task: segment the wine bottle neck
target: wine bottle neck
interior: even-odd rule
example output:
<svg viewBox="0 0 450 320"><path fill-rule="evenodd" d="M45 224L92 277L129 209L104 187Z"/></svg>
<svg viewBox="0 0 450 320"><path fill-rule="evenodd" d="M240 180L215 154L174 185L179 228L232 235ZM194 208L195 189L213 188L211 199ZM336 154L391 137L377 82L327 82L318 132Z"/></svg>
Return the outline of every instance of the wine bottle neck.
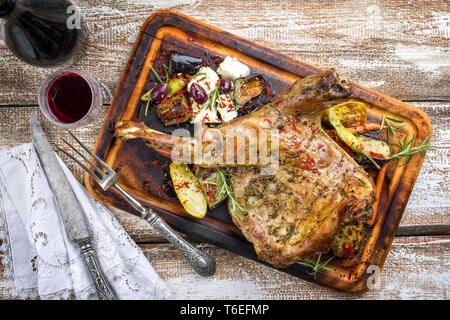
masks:
<svg viewBox="0 0 450 320"><path fill-rule="evenodd" d="M6 16L14 9L15 5L15 0L0 0L0 18Z"/></svg>

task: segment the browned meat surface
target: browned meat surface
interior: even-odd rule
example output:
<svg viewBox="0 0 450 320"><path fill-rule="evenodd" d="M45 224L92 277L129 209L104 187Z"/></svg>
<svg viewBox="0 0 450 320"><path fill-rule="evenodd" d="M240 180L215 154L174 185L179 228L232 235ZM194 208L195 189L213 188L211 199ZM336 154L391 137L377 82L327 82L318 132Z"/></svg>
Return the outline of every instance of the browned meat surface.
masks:
<svg viewBox="0 0 450 320"><path fill-rule="evenodd" d="M245 212L238 211L229 200L229 210L234 222L253 245L260 258L278 267L284 267L316 253L329 251L334 237L342 225L351 220L364 220L371 214L371 205L375 201L374 184L368 174L345 152L325 134L321 127L320 117L323 110L322 102L332 99L350 97L351 85L340 81L334 70L327 70L320 74L308 77L293 84L291 88L274 101L255 112L214 128L200 127L197 132L202 139L174 138L146 128L141 123L123 122L116 124L116 134L126 139L143 137L153 148L170 157L173 147L186 147L188 151L179 156L180 159L206 167L223 167L234 176L229 180L239 204L245 208ZM279 167L268 175L266 162L251 157L249 150L256 149L259 155L274 145L276 140L279 145ZM232 145L233 155L227 158L226 137L256 136L256 139L248 139ZM268 147L259 143L263 133L269 131L273 134ZM237 159L244 154L244 162Z"/></svg>

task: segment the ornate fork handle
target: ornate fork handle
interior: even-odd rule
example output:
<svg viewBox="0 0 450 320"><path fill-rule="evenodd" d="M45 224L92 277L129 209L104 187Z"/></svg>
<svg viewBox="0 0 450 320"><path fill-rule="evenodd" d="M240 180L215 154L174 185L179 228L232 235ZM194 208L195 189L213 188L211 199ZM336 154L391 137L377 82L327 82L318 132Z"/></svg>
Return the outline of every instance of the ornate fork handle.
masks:
<svg viewBox="0 0 450 320"><path fill-rule="evenodd" d="M212 276L216 270L216 263L214 259L198 249L181 237L153 210L149 208L147 209L143 207L140 203L119 185L115 182L112 186L137 210L141 212L141 216L153 227L158 231L171 243L178 248L196 272L202 276Z"/></svg>
<svg viewBox="0 0 450 320"><path fill-rule="evenodd" d="M95 286L100 300L117 300L117 297L115 293L108 283L100 267L99 263L97 259L90 239L86 239L78 243L82 254Z"/></svg>
<svg viewBox="0 0 450 320"><path fill-rule="evenodd" d="M203 276L212 276L215 272L216 268L216 264L214 259L196 248L179 235L161 218L151 209L147 209L147 215L143 218L157 230L171 243L179 249L186 259L197 273Z"/></svg>

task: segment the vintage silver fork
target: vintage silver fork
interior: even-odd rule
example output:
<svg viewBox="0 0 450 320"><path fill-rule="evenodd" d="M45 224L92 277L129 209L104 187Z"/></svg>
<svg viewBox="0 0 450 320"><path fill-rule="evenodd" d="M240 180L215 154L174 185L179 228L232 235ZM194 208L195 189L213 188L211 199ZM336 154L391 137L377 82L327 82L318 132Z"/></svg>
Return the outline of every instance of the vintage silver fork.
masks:
<svg viewBox="0 0 450 320"><path fill-rule="evenodd" d="M96 166L92 161L85 156L65 140L63 140L67 145L92 167L94 171L90 170L85 164L64 150L57 148L62 152L71 158L85 170L101 187L105 191L112 187L118 191L135 209L141 213L141 218L145 219L148 223L158 231L171 243L178 248L196 272L203 276L211 276L215 273L216 267L216 263L214 259L196 248L180 236L151 208L146 208L117 183L118 174L113 170L104 162L87 148L69 131L70 134L79 145L98 163L100 167Z"/></svg>

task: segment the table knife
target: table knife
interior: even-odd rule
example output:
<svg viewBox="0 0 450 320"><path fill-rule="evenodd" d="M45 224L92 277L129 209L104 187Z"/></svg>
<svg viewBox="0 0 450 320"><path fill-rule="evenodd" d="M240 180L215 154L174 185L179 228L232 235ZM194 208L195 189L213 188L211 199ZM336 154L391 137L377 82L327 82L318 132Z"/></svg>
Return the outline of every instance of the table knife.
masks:
<svg viewBox="0 0 450 320"><path fill-rule="evenodd" d="M116 300L117 296L112 288L108 283L101 269L92 244L92 238L85 221L83 212L69 183L38 121L34 112L30 116L30 126L32 141L34 147L40 160L43 169L55 198L68 238L78 245L87 268L93 281L100 300Z"/></svg>

